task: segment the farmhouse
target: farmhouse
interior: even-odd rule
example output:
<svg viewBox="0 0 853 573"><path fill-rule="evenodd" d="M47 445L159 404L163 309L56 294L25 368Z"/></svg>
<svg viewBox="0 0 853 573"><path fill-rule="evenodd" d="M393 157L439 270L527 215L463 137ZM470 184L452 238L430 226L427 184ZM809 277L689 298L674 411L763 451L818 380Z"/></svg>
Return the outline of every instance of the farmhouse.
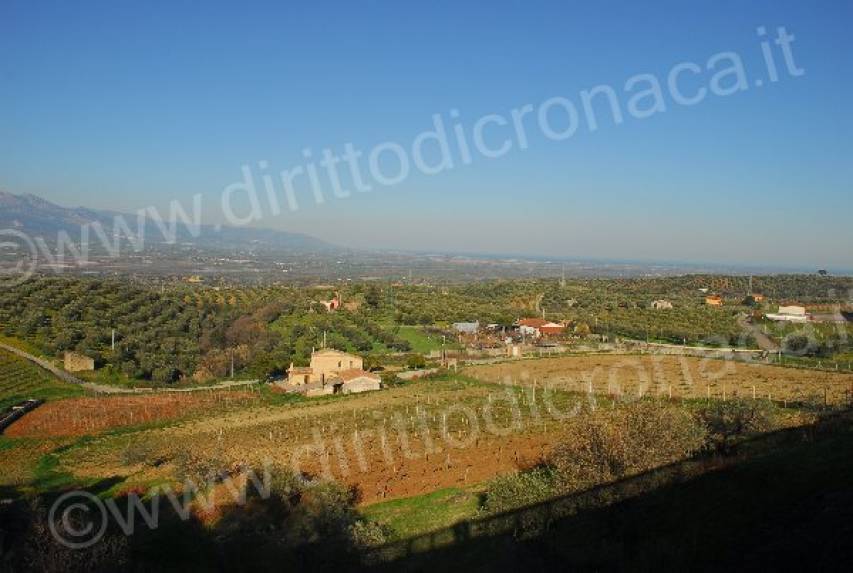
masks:
<svg viewBox="0 0 853 573"><path fill-rule="evenodd" d="M565 329L564 325L559 323L551 322L541 318L525 318L517 321L516 325L522 335L531 336L537 338L546 335L558 335L563 333Z"/></svg>
<svg viewBox="0 0 853 573"><path fill-rule="evenodd" d="M69 372L94 371L95 367L94 359L84 355L73 352L66 352L64 356L64 369Z"/></svg>
<svg viewBox="0 0 853 573"><path fill-rule="evenodd" d="M673 309L673 305L669 300L656 300L651 303L650 308L657 310Z"/></svg>
<svg viewBox="0 0 853 573"><path fill-rule="evenodd" d="M548 322L538 328L540 335L558 335L564 333L565 327L563 324L551 322Z"/></svg>
<svg viewBox="0 0 853 573"><path fill-rule="evenodd" d="M312 353L311 366L307 367L296 367L292 365L288 370L288 381L286 386L292 391L301 393L309 397L340 393L349 394L381 389L381 378L377 375L363 370L363 359L357 356L332 349L324 349Z"/></svg>
<svg viewBox="0 0 853 573"><path fill-rule="evenodd" d="M723 298L719 295L713 294L705 297L705 304L711 306L723 306Z"/></svg>
<svg viewBox="0 0 853 573"><path fill-rule="evenodd" d="M310 367L295 367L292 363L288 371L288 380L291 385L300 385L318 382L324 384L341 372L347 370L363 370L363 359L359 356L332 349L323 349L319 351L312 352Z"/></svg>

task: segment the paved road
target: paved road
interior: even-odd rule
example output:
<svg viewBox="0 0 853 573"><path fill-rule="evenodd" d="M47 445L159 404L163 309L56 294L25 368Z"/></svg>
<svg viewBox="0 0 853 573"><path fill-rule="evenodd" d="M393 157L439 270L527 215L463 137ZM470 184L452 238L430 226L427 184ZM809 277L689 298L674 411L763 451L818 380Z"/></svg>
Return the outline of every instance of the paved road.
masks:
<svg viewBox="0 0 853 573"><path fill-rule="evenodd" d="M105 394L134 394L158 392L190 392L250 385L256 384L258 380L229 381L207 386L195 386L183 388L126 388L83 381L64 370L60 369L50 362L13 346L0 342L0 348L23 358L46 370L65 382L79 385L86 389L96 393Z"/></svg>

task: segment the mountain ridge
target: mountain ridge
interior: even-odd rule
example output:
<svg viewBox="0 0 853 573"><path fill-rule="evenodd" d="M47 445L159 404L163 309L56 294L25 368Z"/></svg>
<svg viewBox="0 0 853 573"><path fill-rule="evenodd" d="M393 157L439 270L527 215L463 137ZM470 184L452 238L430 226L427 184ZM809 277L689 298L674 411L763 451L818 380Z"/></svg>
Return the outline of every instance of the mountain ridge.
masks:
<svg viewBox="0 0 853 573"><path fill-rule="evenodd" d="M79 240L82 226L100 224L109 235L115 232L115 218L126 217L128 227L135 232L139 220L138 215L84 207L64 207L33 194L16 194L0 189L0 229L13 229L33 237L41 237L47 240L55 240L61 231ZM175 228L175 241L211 247L247 247L305 251L335 251L341 248L318 238L307 234L267 229L200 224L198 233L194 233L185 225L179 221ZM147 242L153 237L155 242L167 242L160 228L150 216L146 216L142 227Z"/></svg>

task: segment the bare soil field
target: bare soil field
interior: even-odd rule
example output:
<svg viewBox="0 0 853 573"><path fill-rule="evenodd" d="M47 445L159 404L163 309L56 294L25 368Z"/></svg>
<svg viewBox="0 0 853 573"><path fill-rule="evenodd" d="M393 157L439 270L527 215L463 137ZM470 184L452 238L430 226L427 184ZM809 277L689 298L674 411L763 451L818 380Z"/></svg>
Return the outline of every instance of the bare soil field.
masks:
<svg viewBox="0 0 853 573"><path fill-rule="evenodd" d="M665 355L601 355L536 359L470 367L464 373L486 382L550 388L615 396L661 396L677 398L715 398L748 397L769 398L775 401L814 401L831 404L849 403L853 394L853 374L845 372L832 372L746 363L731 360L711 359Z"/></svg>
<svg viewBox="0 0 853 573"><path fill-rule="evenodd" d="M144 394L128 396L82 397L47 403L32 411L10 426L4 433L10 437L29 437L44 438L62 436L77 436L95 434L114 428L175 419L193 413L225 411L257 403L258 397L250 392L236 391L218 391L214 392Z"/></svg>
<svg viewBox="0 0 853 573"><path fill-rule="evenodd" d="M215 408L202 402L203 396L182 396L182 409L198 408L205 416L185 417L170 424L98 436L60 455L59 469L88 480L106 475L125 477L128 488L171 481L179 488L184 477L198 478L197 467L235 475L248 468L284 468L309 475L331 478L359 489L362 503L419 495L444 488L477 484L497 475L536 464L562 439L564 423L595 408L613 407L616 402L607 395L624 399L634 395L669 397L751 397L754 385L757 397L792 401L811 398L837 403L847 399L853 376L692 358L645 355L542 359L475 367L465 370L485 382L461 378L457 380L425 380L373 393L332 397L278 406L247 402L236 408ZM157 420L175 413L165 404Z"/></svg>
<svg viewBox="0 0 853 573"><path fill-rule="evenodd" d="M533 397L532 391L519 388L493 388L483 384L455 381L427 381L375 393L281 407L256 407L125 435L102 437L63 457L62 466L78 476L125 475L129 482L145 483L165 479L169 473L180 478L180 459L190 457L212 461L227 470L268 465L331 478L359 489L362 503L421 494L442 488L481 482L502 473L534 464L559 440L561 420L582 410L586 397L557 391ZM145 444L145 461L129 467L124 452L135 444Z"/></svg>

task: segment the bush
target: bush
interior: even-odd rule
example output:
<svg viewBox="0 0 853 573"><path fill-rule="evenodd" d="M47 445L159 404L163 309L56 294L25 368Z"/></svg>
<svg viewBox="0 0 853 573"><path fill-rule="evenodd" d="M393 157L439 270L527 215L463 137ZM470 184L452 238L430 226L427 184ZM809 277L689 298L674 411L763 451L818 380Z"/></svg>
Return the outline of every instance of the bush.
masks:
<svg viewBox="0 0 853 573"><path fill-rule="evenodd" d="M603 411L575 419L569 427L564 442L555 449L548 461L554 469L557 487L562 492L577 491L681 460L701 449L705 441L705 430L690 413L676 406L648 401L642 401L617 410Z"/></svg>
<svg viewBox="0 0 853 573"><path fill-rule="evenodd" d="M213 483L220 481L228 476L227 464L219 459L203 456L196 455L186 450L181 450L174 456L173 460L175 467L175 473L177 478L182 481L190 481L198 487L203 488Z"/></svg>
<svg viewBox="0 0 853 573"><path fill-rule="evenodd" d="M359 520L350 526L349 531L350 542L356 547L362 548L378 546L386 543L388 539L388 533L386 528L377 523L364 520Z"/></svg>
<svg viewBox="0 0 853 573"><path fill-rule="evenodd" d="M148 443L139 441L131 441L121 453L122 461L124 465L135 465L147 463L152 454L152 450Z"/></svg>
<svg viewBox="0 0 853 573"><path fill-rule="evenodd" d="M420 354L411 354L407 356L406 364L409 369L421 369L426 367L426 360L424 356Z"/></svg>
<svg viewBox="0 0 853 573"><path fill-rule="evenodd" d="M486 513L495 514L533 504L547 499L555 494L554 477L548 468L537 468L529 471L506 475L497 477L488 484L487 492L482 510Z"/></svg>
<svg viewBox="0 0 853 573"><path fill-rule="evenodd" d="M721 453L732 453L736 448L738 443L748 436L772 430L778 426L778 415L775 407L771 402L763 400L736 399L727 401L714 401L703 406L698 413L699 419L705 424L708 434L707 447Z"/></svg>

